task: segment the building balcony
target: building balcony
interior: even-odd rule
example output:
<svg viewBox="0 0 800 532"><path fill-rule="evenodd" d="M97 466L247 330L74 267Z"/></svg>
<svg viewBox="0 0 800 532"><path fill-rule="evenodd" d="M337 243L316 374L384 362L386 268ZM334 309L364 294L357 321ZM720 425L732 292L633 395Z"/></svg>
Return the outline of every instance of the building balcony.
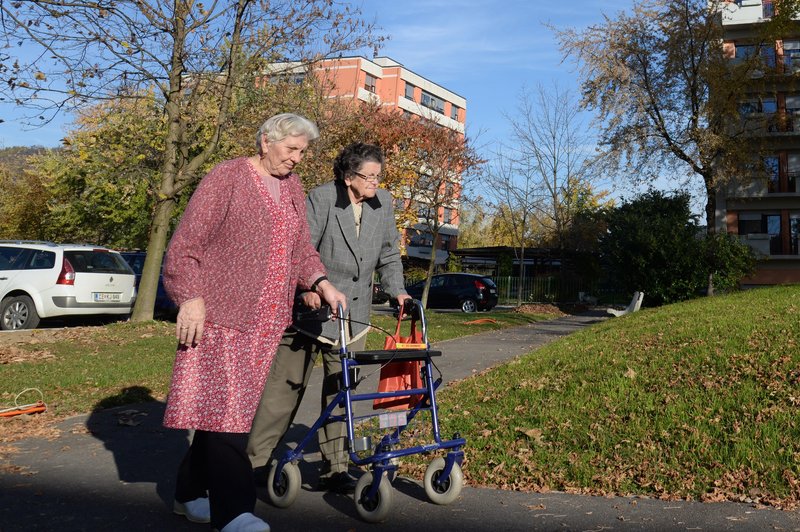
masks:
<svg viewBox="0 0 800 532"><path fill-rule="evenodd" d="M774 6L772 1L768 0L738 0L728 3L722 8L722 22L723 26L740 26L762 22L771 18L774 13Z"/></svg>
<svg viewBox="0 0 800 532"><path fill-rule="evenodd" d="M764 233L750 233L752 234L740 235L739 239L741 242L747 245L756 252L757 255L762 257L770 255L770 251L771 235Z"/></svg>

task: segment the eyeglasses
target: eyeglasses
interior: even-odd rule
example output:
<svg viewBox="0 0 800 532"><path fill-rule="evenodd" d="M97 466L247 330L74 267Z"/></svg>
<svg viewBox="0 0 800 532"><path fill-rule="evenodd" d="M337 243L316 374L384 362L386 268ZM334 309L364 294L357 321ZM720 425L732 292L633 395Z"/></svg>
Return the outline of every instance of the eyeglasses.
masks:
<svg viewBox="0 0 800 532"><path fill-rule="evenodd" d="M383 177L382 175L368 176L355 171L350 172L359 177L360 177L366 181L370 181L375 183L379 183L382 179Z"/></svg>

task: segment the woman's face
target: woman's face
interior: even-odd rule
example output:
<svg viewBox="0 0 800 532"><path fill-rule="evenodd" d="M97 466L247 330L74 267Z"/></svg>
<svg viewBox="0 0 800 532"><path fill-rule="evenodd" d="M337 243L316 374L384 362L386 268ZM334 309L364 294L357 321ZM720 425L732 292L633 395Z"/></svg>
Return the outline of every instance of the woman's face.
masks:
<svg viewBox="0 0 800 532"><path fill-rule="evenodd" d="M270 175L282 177L292 172L293 168L302 160L309 143L306 135L299 135L297 136L289 136L279 141L269 142L262 135L262 156L261 161L264 168Z"/></svg>
<svg viewBox="0 0 800 532"><path fill-rule="evenodd" d="M347 176L344 180L349 192L352 201L358 202L375 197L381 177L382 164L370 161L362 163L357 171Z"/></svg>

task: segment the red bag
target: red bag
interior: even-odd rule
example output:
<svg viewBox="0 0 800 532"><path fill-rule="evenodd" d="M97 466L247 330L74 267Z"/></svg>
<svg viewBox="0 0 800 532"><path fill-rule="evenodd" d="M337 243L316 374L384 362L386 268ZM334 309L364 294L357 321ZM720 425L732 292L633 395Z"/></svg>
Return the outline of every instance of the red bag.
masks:
<svg viewBox="0 0 800 532"><path fill-rule="evenodd" d="M424 384L421 374L421 360L401 361L388 363L381 368L378 392L390 392L422 388ZM421 333L416 328L416 319L411 320L410 336L401 336L400 331L402 320L402 313L400 314L394 335L385 338L384 350L409 349L423 349L427 348ZM372 409L403 410L412 408L422 399L418 393L414 395L380 398L374 400Z"/></svg>

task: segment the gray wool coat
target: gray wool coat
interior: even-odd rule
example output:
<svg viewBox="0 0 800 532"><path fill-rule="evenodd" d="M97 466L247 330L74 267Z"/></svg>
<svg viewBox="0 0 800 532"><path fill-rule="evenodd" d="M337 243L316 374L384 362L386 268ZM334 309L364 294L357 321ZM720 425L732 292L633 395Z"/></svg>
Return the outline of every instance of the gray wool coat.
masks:
<svg viewBox="0 0 800 532"><path fill-rule="evenodd" d="M383 189L378 189L376 196L362 202L362 214L360 231L357 237L353 209L344 183L333 181L310 190L306 199L308 221L312 245L316 248L327 271L327 277L333 285L347 296L353 337L359 336L368 326L372 301L373 272L378 272L383 290L393 297L406 293L404 283L399 243L400 237L396 225L391 194ZM339 337L338 323L334 321L324 322L305 321L294 324L305 333L317 337L321 336L330 341L337 341Z"/></svg>

